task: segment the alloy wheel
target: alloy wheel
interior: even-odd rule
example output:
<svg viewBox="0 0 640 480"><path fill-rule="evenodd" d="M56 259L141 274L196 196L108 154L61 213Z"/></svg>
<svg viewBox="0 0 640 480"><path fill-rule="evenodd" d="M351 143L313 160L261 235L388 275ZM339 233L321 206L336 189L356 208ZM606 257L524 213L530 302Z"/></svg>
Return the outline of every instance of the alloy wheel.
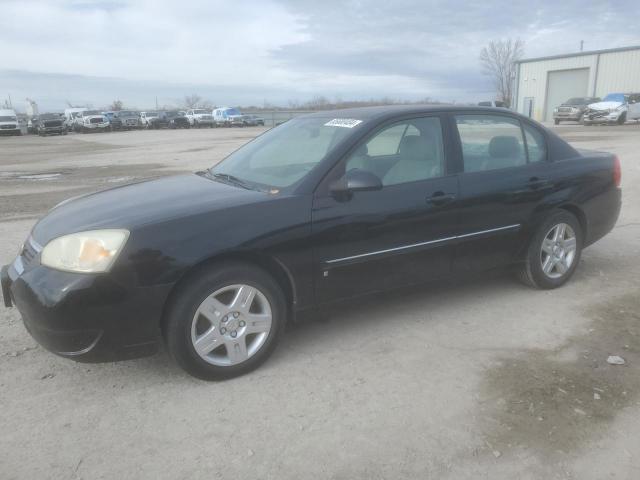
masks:
<svg viewBox="0 0 640 480"><path fill-rule="evenodd" d="M577 246L577 240L576 235L572 227L565 223L559 223L551 228L543 240L541 248L540 257L542 271L547 277L556 279L562 277L572 266L576 256Z"/></svg>
<svg viewBox="0 0 640 480"><path fill-rule="evenodd" d="M221 366L230 366L242 363L257 353L266 342L272 325L272 311L271 306L265 295L257 288L243 284L237 284L224 287L212 293L199 306L192 321L191 330L191 339L194 349L201 358L212 365Z"/></svg>

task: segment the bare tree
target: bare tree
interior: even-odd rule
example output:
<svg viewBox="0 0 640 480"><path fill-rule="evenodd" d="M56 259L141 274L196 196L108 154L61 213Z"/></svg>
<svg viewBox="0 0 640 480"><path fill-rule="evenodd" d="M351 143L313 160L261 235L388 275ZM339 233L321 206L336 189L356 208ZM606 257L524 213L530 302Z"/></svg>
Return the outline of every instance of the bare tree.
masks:
<svg viewBox="0 0 640 480"><path fill-rule="evenodd" d="M499 99L503 101L507 107L511 106L516 69L516 61L523 57L524 49L524 41L517 39L509 39L505 40L491 41L488 46L483 48L480 54L480 62L483 69L483 73L491 77L494 83Z"/></svg>
<svg viewBox="0 0 640 480"><path fill-rule="evenodd" d="M113 111L119 111L123 109L123 102L120 100L114 100L110 106L109 105L108 110Z"/></svg>
<svg viewBox="0 0 640 480"><path fill-rule="evenodd" d="M185 96L184 99L184 107L188 109L199 107L201 102L202 102L202 98L198 95L194 93L195 94Z"/></svg>

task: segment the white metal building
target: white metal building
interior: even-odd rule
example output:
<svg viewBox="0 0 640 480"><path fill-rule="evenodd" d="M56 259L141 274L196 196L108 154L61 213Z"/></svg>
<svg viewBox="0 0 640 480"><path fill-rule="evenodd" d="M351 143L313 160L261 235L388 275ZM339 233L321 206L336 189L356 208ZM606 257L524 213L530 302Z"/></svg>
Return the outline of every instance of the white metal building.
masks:
<svg viewBox="0 0 640 480"><path fill-rule="evenodd" d="M603 97L609 93L640 93L640 46L627 47L521 60L518 64L515 82L515 110L540 121L551 121L554 108L571 97Z"/></svg>

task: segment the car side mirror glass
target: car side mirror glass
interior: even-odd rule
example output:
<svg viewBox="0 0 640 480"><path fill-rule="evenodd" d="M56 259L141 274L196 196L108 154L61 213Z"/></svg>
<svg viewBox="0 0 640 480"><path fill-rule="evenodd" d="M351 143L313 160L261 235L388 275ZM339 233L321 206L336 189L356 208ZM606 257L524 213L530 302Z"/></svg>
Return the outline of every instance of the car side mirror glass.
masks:
<svg viewBox="0 0 640 480"><path fill-rule="evenodd" d="M335 195L347 195L354 192L363 191L370 191L381 190L383 186L380 178L376 175L368 171L357 169L352 169L332 184L330 188L331 193Z"/></svg>

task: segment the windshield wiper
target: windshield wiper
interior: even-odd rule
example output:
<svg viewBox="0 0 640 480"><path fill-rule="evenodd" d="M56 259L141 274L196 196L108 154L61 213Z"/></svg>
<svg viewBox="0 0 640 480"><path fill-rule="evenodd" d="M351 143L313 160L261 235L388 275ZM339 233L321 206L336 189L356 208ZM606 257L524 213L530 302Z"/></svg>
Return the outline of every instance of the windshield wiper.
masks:
<svg viewBox="0 0 640 480"><path fill-rule="evenodd" d="M216 173L212 175L215 179L220 179L225 181L228 183L250 190L255 190L255 187L243 180L233 175L224 173Z"/></svg>

